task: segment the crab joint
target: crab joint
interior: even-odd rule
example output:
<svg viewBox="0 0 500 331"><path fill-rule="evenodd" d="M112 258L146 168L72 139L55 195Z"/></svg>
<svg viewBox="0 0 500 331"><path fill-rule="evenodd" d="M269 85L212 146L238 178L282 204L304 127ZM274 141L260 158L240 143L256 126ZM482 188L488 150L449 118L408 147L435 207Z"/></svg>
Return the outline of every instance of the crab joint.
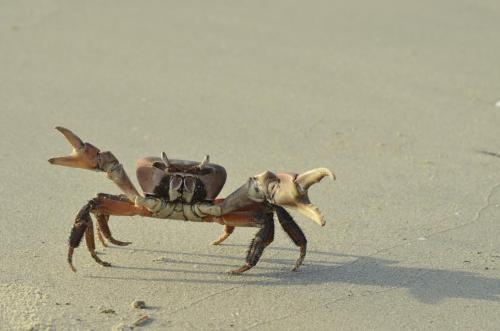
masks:
<svg viewBox="0 0 500 331"><path fill-rule="evenodd" d="M122 165L111 152L102 152L97 155L97 160L98 170L106 172L107 177L113 181L127 196L133 202L139 194L135 188L132 184L129 178Z"/></svg>
<svg viewBox="0 0 500 331"><path fill-rule="evenodd" d="M139 207L143 207L152 212L154 217L161 218L167 218L173 214L175 207L175 203L170 203L164 200L155 198L144 198L141 196L137 196L135 199L135 205Z"/></svg>

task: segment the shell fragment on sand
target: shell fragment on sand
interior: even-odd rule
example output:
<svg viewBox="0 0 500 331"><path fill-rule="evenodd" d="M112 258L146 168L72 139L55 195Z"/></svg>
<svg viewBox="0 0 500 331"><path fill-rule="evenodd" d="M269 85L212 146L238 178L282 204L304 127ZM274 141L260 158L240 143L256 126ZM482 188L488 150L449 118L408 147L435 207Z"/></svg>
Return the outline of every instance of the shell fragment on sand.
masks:
<svg viewBox="0 0 500 331"><path fill-rule="evenodd" d="M146 307L145 301L140 300L137 300L133 301L131 305L132 305L133 308L140 309L145 309Z"/></svg>

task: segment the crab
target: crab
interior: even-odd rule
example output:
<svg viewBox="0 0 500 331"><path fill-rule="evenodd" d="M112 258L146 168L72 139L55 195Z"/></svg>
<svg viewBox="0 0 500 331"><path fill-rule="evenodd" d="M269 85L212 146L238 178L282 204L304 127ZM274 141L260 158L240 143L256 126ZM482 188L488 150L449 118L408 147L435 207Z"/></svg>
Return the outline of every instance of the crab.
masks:
<svg viewBox="0 0 500 331"><path fill-rule="evenodd" d="M70 233L67 260L72 271L76 272L73 262L73 253L84 237L91 256L99 264L108 268L111 264L100 259L96 252L93 221L91 214L95 215L97 235L103 246L107 247L107 241L115 245L124 246L131 243L114 239L108 224L110 216L138 216L186 221L217 223L224 226L224 233L211 244L219 245L231 235L236 227L254 227L259 228L249 246L244 265L229 272L233 274L240 274L250 269L257 264L264 250L274 240L274 215L300 252L292 270L297 271L306 256L307 240L302 230L285 208L292 208L322 226L326 225L324 217L317 207L310 202L307 189L325 177L336 178L328 168L317 168L300 174L294 173L275 173L268 171L251 177L240 187L225 198L217 198L226 180L226 172L223 166L211 162L208 155L200 162L171 159L163 152L160 157L145 157L137 161L136 174L143 193L139 193L129 178L122 165L110 151L103 151L91 144L84 142L73 132L63 127L56 127L65 137L73 148L72 155L52 158L48 160L50 164L104 172L121 190L123 194L112 194L100 193L84 205L78 213Z"/></svg>

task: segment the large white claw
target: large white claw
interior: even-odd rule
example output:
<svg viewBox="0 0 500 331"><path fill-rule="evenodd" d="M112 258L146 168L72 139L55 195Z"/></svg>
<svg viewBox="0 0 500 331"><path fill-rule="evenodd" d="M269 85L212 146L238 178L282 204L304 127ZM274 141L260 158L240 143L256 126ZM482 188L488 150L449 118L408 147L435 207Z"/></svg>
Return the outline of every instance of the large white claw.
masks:
<svg viewBox="0 0 500 331"><path fill-rule="evenodd" d="M300 187L303 191L307 191L308 188L312 185L319 182L322 179L327 176L335 180L336 178L334 174L330 170L326 168L316 168L298 175L295 181Z"/></svg>
<svg viewBox="0 0 500 331"><path fill-rule="evenodd" d="M316 206L310 203L308 204L298 203L294 206L291 206L292 209L296 209L297 211L315 222L321 226L325 226L326 222L324 216Z"/></svg>
<svg viewBox="0 0 500 331"><path fill-rule="evenodd" d="M276 204L294 209L323 227L326 223L324 217L317 207L309 201L308 190L313 184L320 182L323 177L328 177L335 179L334 175L328 168L317 168L300 174L280 173L276 175L279 179L279 184L274 186L273 182L274 178L272 173L266 172L256 177L260 182L262 187L268 187L267 193L270 195L272 201Z"/></svg>

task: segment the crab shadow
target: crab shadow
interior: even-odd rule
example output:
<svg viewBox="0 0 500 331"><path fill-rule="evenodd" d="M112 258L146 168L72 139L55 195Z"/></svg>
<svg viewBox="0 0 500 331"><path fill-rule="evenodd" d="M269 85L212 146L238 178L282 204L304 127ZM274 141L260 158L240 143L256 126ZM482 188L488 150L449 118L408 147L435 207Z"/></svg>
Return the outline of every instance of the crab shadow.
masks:
<svg viewBox="0 0 500 331"><path fill-rule="evenodd" d="M253 269L240 276L228 275L218 270L213 272L214 267L224 267L233 268L240 265L241 256L206 254L135 249L139 251L168 254L168 258L162 263L163 268L148 268L128 266L114 266L118 269L135 270L139 271L139 275L122 276L90 275L85 277L91 278L151 282L171 282L205 284L222 284L230 286L240 285L245 286L290 286L332 284L341 284L377 287L374 292L393 289L405 289L420 302L434 304L446 299L452 298L473 299L500 302L500 279L485 277L480 274L466 271L399 266L399 261L366 256L360 256L317 251L308 251L306 262L297 273L289 271L295 261L291 259L262 258L260 263ZM201 262L197 260L201 258L232 260L238 260L237 264L231 263ZM189 265L207 265L197 270L178 266ZM290 248L270 247L267 250L296 251ZM243 245L225 245L231 247L238 247ZM197 261L185 261L190 257ZM149 271L152 277L147 277ZM158 272L163 274L158 278Z"/></svg>

